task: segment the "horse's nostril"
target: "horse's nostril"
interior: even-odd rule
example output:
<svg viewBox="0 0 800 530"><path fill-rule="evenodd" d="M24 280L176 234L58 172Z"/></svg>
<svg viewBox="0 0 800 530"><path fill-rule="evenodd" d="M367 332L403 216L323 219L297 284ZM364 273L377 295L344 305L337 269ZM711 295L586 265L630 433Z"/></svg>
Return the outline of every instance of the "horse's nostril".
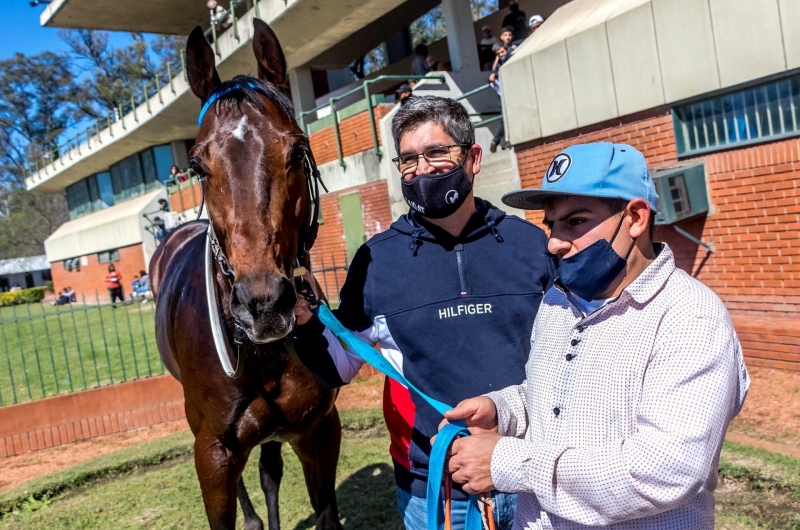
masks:
<svg viewBox="0 0 800 530"><path fill-rule="evenodd" d="M280 275L273 275L266 280L266 284L262 283L260 289L253 289L251 283L246 280L241 281L234 284L231 298L232 308L238 308L238 312L247 311L253 318L265 313L285 313L293 309L296 299L293 283L288 279Z"/></svg>

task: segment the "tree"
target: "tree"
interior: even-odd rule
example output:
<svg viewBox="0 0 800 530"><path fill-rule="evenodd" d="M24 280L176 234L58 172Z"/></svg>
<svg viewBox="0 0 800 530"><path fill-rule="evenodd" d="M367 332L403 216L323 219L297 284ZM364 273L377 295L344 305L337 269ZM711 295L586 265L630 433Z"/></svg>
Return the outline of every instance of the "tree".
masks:
<svg viewBox="0 0 800 530"><path fill-rule="evenodd" d="M47 52L29 58L20 54L0 62L0 215L0 258L18 257L43 253L43 242L53 230L68 218L64 197L30 192L25 189L26 168L30 161L41 156L45 149L40 146L52 145L60 134L80 120L81 115L75 103L76 93L68 56Z"/></svg>
<svg viewBox="0 0 800 530"><path fill-rule="evenodd" d="M74 85L74 77L70 69L69 59L63 55L46 52L30 58L19 54L0 62L0 185L24 185L25 167L28 160L42 155L42 146L51 145L63 131L77 122L80 116L75 104L76 91Z"/></svg>
<svg viewBox="0 0 800 530"><path fill-rule="evenodd" d="M76 66L83 74L79 87L79 96L80 108L86 115L97 119L114 113L123 106L129 107L132 99L139 105L145 98L145 85L152 85L157 77L161 86L168 82L166 65L169 64L173 75L179 71L180 59L180 50L185 44L185 39L173 36L156 36L151 47L140 33L130 33L131 43L116 49L109 44L109 32L83 29L60 30L60 36L69 46Z"/></svg>

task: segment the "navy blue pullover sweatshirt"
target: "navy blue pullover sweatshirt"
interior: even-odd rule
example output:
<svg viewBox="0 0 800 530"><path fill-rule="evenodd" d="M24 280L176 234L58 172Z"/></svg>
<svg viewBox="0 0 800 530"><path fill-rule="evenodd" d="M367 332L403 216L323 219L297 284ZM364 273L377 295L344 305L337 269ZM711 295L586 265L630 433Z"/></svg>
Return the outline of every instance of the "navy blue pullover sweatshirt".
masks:
<svg viewBox="0 0 800 530"><path fill-rule="evenodd" d="M334 313L343 324L371 344L375 344L405 377L427 395L453 406L465 399L523 382L533 322L545 291L551 286L556 271L547 251L547 238L541 229L515 216L509 216L486 201L476 198L476 211L458 238L422 220L413 210L359 248L351 264L340 295L340 306ZM430 451L429 439L437 433L442 416L415 394L396 383L385 392L384 410L392 441L391 451L398 487L424 498ZM347 384L364 362L342 346L315 316L306 325L297 327L293 337L299 356L328 387ZM462 493L454 493L454 498L465 498Z"/></svg>

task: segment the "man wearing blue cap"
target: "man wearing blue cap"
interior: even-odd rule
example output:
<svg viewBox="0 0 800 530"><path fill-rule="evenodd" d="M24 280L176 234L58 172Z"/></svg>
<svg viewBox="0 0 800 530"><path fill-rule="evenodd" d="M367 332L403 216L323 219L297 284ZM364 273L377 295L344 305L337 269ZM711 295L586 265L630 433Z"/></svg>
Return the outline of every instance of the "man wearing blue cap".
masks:
<svg viewBox="0 0 800 530"><path fill-rule="evenodd" d="M543 209L550 236L548 251L558 258L558 279L546 294L534 324L524 383L461 402L445 420L465 419L474 435L454 441L449 466L452 477L469 493L496 490L519 493L514 529L574 529L597 526L619 529L713 529L718 459L728 424L740 410L750 384L739 342L723 303L712 291L677 267L667 244L650 242L658 198L643 155L628 145L602 143L571 146L556 156L546 172L540 189L522 190L504 195L503 202L516 208Z"/></svg>

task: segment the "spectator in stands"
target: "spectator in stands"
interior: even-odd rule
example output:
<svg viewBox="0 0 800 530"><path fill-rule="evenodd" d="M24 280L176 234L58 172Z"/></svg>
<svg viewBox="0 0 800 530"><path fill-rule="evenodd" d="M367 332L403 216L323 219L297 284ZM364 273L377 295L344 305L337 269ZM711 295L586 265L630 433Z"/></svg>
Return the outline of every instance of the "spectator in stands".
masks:
<svg viewBox="0 0 800 530"><path fill-rule="evenodd" d="M529 35L529 29L527 24L528 20L526 13L519 8L518 0L510 0L508 5L510 13L505 16L502 23L502 27L511 27L513 34L513 40L517 45Z"/></svg>
<svg viewBox="0 0 800 530"><path fill-rule="evenodd" d="M506 48L509 53L512 53L517 47L517 43L516 45L513 37L514 33L513 28L509 26L506 26L501 29L500 40L502 45Z"/></svg>
<svg viewBox="0 0 800 530"><path fill-rule="evenodd" d="M116 308L116 301L118 298L121 303L125 303L124 292L121 281L122 281L122 277L121 273L117 272L112 262L108 266L108 273L106 277L107 286L111 300L112 307Z"/></svg>
<svg viewBox="0 0 800 530"><path fill-rule="evenodd" d="M217 0L208 0L207 5L210 12L210 23L224 29L230 28L231 24L229 20L229 13L225 9L218 5Z"/></svg>
<svg viewBox="0 0 800 530"><path fill-rule="evenodd" d="M489 78L490 84L499 96L501 95L501 89L499 75L500 68L510 56L508 50L501 43L495 45L496 60ZM501 121L495 133L492 141L490 145L490 152L495 153L499 144L504 151L509 147L505 141L504 136L504 122Z"/></svg>
<svg viewBox="0 0 800 530"><path fill-rule="evenodd" d="M189 175L185 172L180 170L180 168L176 165L172 165L170 172L169 179L173 184L183 182L189 179Z"/></svg>
<svg viewBox="0 0 800 530"><path fill-rule="evenodd" d="M494 52L492 52L492 48L497 42L497 38L492 33L492 26L483 26L480 43L478 45L479 47L481 64L485 66L488 63L490 67L494 58ZM484 68L484 70L488 70L490 68Z"/></svg>
<svg viewBox="0 0 800 530"><path fill-rule="evenodd" d="M529 20L529 24L530 34L533 34L536 30L544 21L543 17L538 14L534 14L536 15L531 16Z"/></svg>
<svg viewBox="0 0 800 530"><path fill-rule="evenodd" d="M412 97L412 88L410 84L406 83L399 87L396 93L396 99L400 104L402 106L409 102Z"/></svg>
<svg viewBox="0 0 800 530"><path fill-rule="evenodd" d="M428 63L428 46L424 44L418 44L414 50L416 55L413 60L411 66L411 75L416 76L423 76L430 72L431 69Z"/></svg>
<svg viewBox="0 0 800 530"><path fill-rule="evenodd" d="M158 200L158 202L160 211L165 212L169 212L170 210L169 204L167 200L168 199L162 198Z"/></svg>

